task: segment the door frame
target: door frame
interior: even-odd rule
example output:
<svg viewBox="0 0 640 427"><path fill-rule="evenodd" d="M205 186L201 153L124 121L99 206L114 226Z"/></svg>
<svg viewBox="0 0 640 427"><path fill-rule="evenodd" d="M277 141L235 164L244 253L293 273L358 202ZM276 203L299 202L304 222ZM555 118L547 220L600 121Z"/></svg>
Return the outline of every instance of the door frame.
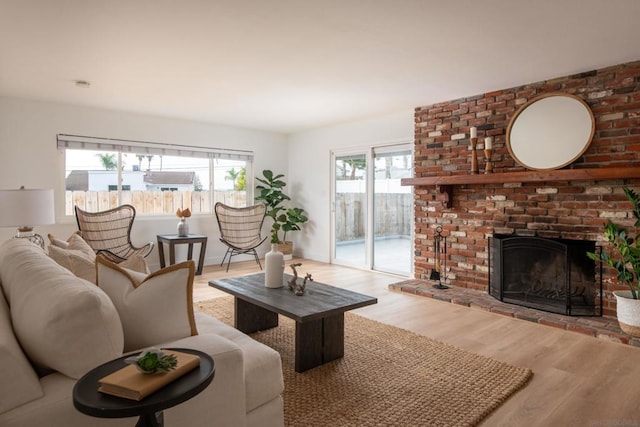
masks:
<svg viewBox="0 0 640 427"><path fill-rule="evenodd" d="M400 140L363 146L359 146L331 149L330 154L330 245L330 256L328 261L332 264L341 265L389 274L404 277L412 277L414 268L413 264L414 253L410 250L411 266L407 276L381 270L374 270L374 246L373 242L374 224L374 180L375 176L374 153L383 154L387 152L392 152L406 150L411 151L413 156L415 155L413 142L408 140ZM352 156L354 155L364 155L366 160L366 192L365 196L367 211L366 217L365 254L365 263L360 265L341 262L335 258L336 252L335 207L336 175L336 158L344 156ZM410 240L414 242L415 226L415 215L412 226ZM415 164L412 160L411 168ZM411 191L413 195L413 187Z"/></svg>

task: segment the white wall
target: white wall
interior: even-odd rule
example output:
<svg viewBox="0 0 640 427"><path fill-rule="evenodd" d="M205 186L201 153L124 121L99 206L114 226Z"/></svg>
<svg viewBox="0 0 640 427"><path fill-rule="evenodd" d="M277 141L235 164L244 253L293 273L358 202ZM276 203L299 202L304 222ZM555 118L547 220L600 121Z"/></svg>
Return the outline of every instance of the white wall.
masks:
<svg viewBox="0 0 640 427"><path fill-rule="evenodd" d="M48 233L65 238L77 229L74 217L63 217L64 183L62 169L62 157L56 147L56 135L60 133L78 135L136 140L174 144L187 144L195 146L252 150L255 154L254 172L259 176L264 168L287 172L287 140L283 134L243 129L197 122L106 110L4 97L0 99L0 189L15 189L23 185L27 188L55 188L57 220L55 225L36 227L36 232L44 236ZM156 240L156 234L176 233L177 218L147 218L137 217L132 232L132 241L139 244ZM219 235L214 215L192 217L190 221L190 232L206 234L209 238L206 264L212 264L221 260L225 250L224 246L217 240ZM11 238L16 230L12 228L0 228L0 241ZM148 259L152 270L159 266L158 256L155 249ZM178 248L178 260L186 254L185 244ZM261 249L265 253L269 244L265 243Z"/></svg>
<svg viewBox="0 0 640 427"><path fill-rule="evenodd" d="M331 150L355 147L368 147L390 143L412 143L414 139L414 110L408 110L393 114L366 120L327 127L291 135L289 139L289 172L287 178L289 193L295 203L306 210L310 219L301 232L292 233L296 255L328 263L330 259L331 229L330 193L331 183Z"/></svg>

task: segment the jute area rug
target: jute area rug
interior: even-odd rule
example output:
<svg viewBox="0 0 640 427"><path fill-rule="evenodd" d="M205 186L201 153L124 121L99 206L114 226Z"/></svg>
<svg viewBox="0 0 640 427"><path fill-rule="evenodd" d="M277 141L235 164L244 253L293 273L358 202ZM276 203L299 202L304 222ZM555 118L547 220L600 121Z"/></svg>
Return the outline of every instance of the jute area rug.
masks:
<svg viewBox="0 0 640 427"><path fill-rule="evenodd" d="M295 322L280 315L278 327L252 334L253 338L277 350L282 358L285 388L283 396L286 426L430 426L474 426L526 384L532 374L530 370L516 367L445 344L408 331L367 319L351 313L345 313L345 357L301 373L294 372L294 340ZM195 309L209 314L233 326L233 297L220 297L195 304Z"/></svg>

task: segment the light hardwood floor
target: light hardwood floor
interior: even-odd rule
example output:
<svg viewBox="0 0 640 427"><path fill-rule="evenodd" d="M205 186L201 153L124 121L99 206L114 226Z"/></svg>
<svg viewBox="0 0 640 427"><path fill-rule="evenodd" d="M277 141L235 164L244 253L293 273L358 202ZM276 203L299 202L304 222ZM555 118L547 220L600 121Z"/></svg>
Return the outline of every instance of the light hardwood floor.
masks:
<svg viewBox="0 0 640 427"><path fill-rule="evenodd" d="M295 260L304 263L298 272L311 272L315 280L377 297L378 304L355 310L357 314L418 333L456 346L518 366L527 367L533 370L534 376L525 388L518 392L496 410L483 422L482 426L609 426L640 427L640 399L636 393L640 384L640 349L491 313L422 297L389 291L386 285L403 279L388 275L305 260ZM257 264L252 261L233 264L228 274L219 266L206 266L202 276L196 276L194 300L203 300L225 294L207 285L209 280L259 272Z"/></svg>

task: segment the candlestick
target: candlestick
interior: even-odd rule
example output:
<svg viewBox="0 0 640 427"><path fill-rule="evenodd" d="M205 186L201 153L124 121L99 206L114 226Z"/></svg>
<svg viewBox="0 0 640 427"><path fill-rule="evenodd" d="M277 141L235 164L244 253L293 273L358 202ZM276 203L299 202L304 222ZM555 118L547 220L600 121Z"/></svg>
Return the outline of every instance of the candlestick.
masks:
<svg viewBox="0 0 640 427"><path fill-rule="evenodd" d="M471 173L473 174L477 174L478 172L478 163L476 147L477 143L477 137L472 137L471 139L470 137L471 155Z"/></svg>
<svg viewBox="0 0 640 427"><path fill-rule="evenodd" d="M487 174L492 173L493 168L491 159L492 153L491 142L488 149L485 142L485 147L484 152L486 160L485 167L485 172L483 173Z"/></svg>

